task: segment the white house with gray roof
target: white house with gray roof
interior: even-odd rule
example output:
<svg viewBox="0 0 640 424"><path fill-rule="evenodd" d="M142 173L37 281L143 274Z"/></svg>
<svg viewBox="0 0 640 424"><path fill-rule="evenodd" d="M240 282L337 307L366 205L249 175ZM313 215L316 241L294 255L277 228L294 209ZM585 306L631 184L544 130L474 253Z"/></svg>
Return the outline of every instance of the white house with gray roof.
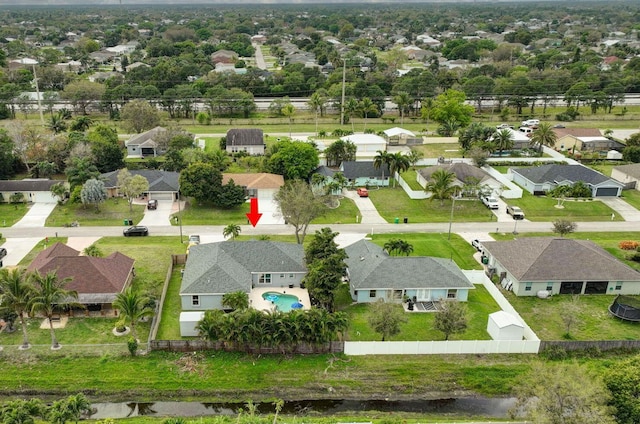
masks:
<svg viewBox="0 0 640 424"><path fill-rule="evenodd" d="M413 298L418 302L448 300L467 301L469 290L475 289L473 285L453 261L442 258L409 256L391 256L381 247L364 239L344 248L348 256L346 260L348 271L348 276L352 298L359 303L371 303L383 298L385 302L402 302L405 296Z"/></svg>
<svg viewBox="0 0 640 424"><path fill-rule="evenodd" d="M620 261L591 241L549 237L523 238L515 240L483 242L484 253L488 258L488 267L494 269L504 287L509 287L518 296L535 296L540 291L546 291L550 294L620 294L635 295L640 294L640 273Z"/></svg>
<svg viewBox="0 0 640 424"><path fill-rule="evenodd" d="M248 293L255 287L275 288L290 287L300 287L303 278L307 272L304 262L304 250L300 244L268 241L227 241L191 246L185 267L180 292L182 311L202 311L216 309L223 309L222 298L225 293L240 292Z"/></svg>
<svg viewBox="0 0 640 424"><path fill-rule="evenodd" d="M560 185L572 185L580 181L584 182L591 190L593 197L614 196L620 196L624 185L618 181L592 169L586 167L582 165L552 164L534 167L520 168L512 168L513 181L528 191L533 194L543 194L552 189Z"/></svg>

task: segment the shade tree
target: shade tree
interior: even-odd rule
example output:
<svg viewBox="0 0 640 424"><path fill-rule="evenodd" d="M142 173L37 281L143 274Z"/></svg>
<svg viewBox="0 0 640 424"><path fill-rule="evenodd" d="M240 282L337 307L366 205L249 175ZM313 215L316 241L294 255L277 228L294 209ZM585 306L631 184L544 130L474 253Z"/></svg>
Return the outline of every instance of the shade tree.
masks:
<svg viewBox="0 0 640 424"><path fill-rule="evenodd" d="M273 197L276 202L280 211L286 222L294 227L297 243L302 244L306 235L307 229L312 220L316 219L326 212L326 207L322 201L322 197L316 197L313 192L309 184L302 180L290 180L285 183Z"/></svg>
<svg viewBox="0 0 640 424"><path fill-rule="evenodd" d="M408 321L401 306L393 303L387 303L382 299L380 299L373 303L369 304L369 311L367 315L367 322L372 329L377 333L381 335L381 341L384 341L400 333L402 325Z"/></svg>
<svg viewBox="0 0 640 424"><path fill-rule="evenodd" d="M81 200L84 205L91 204L95 205L96 211L99 211L99 205L104 202L107 198L107 191L103 181L99 180L93 178L85 182L82 187L80 195Z"/></svg>
<svg viewBox="0 0 640 424"><path fill-rule="evenodd" d="M132 205L134 198L149 190L149 183L147 179L141 175L132 176L128 169L124 168L118 172L117 179L118 191L126 197L129 205L129 211L132 211Z"/></svg>

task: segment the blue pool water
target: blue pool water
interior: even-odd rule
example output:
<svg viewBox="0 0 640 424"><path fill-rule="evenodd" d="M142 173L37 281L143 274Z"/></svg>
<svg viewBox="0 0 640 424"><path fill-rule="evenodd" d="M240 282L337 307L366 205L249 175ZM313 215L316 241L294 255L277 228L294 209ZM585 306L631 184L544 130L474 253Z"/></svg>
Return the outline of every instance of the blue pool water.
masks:
<svg viewBox="0 0 640 424"><path fill-rule="evenodd" d="M273 292L266 292L262 294L262 298L266 300L275 304L278 310L284 312L288 312L292 310L292 305L300 301L297 296L283 293Z"/></svg>

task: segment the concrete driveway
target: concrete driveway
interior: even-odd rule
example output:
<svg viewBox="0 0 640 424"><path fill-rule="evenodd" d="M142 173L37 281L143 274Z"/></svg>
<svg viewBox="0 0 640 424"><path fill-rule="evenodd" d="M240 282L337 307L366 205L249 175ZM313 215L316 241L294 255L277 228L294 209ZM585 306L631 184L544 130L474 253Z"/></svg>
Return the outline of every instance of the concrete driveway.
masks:
<svg viewBox="0 0 640 424"><path fill-rule="evenodd" d="M13 225L13 227L18 228L23 228L44 227L47 218L54 209L56 205L55 203L33 203L27 212L20 221Z"/></svg>
<svg viewBox="0 0 640 424"><path fill-rule="evenodd" d="M352 190L344 190L343 193L346 197L352 199L360 211L361 219L360 223L365 224L385 224L388 222L381 216L380 216L371 200L368 197L364 198L357 195L356 191Z"/></svg>
<svg viewBox="0 0 640 424"><path fill-rule="evenodd" d="M604 203L616 212L620 216L626 221L640 221L640 211L639 211L624 200L618 197L601 197L597 199Z"/></svg>
<svg viewBox="0 0 640 424"><path fill-rule="evenodd" d="M12 267L17 266L20 261L42 240L42 237L30 238L32 237L24 238L7 238L2 247L6 248L7 252L7 256L2 261L4 267Z"/></svg>
<svg viewBox="0 0 640 424"><path fill-rule="evenodd" d="M178 207L176 202L169 200L158 200L157 209L153 210L146 209L146 202L145 205L145 210L143 218L138 225L149 226L164 226L170 224L170 217L172 213L177 212Z"/></svg>

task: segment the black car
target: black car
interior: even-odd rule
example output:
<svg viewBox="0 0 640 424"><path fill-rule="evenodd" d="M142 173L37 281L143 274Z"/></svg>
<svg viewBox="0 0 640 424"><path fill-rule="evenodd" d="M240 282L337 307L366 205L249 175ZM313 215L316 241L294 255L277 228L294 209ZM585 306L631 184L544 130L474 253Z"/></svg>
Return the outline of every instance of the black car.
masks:
<svg viewBox="0 0 640 424"><path fill-rule="evenodd" d="M130 236L145 236L149 235L148 228L144 226L133 226L123 230L123 234L125 237Z"/></svg>
<svg viewBox="0 0 640 424"><path fill-rule="evenodd" d="M153 210L157 209L158 202L156 199L152 199L148 201L147 206L147 207L149 210Z"/></svg>
<svg viewBox="0 0 640 424"><path fill-rule="evenodd" d="M7 254L7 250L4 248L0 247L0 262Z"/></svg>

